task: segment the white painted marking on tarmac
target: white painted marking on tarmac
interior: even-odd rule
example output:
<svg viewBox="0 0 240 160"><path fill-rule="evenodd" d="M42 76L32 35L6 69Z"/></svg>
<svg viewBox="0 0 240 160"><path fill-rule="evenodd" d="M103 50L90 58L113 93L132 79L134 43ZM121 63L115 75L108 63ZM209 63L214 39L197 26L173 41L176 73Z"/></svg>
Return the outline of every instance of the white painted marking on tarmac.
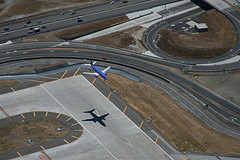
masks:
<svg viewBox="0 0 240 160"><path fill-rule="evenodd" d="M84 125L77 120L63 105L49 92L42 86L44 85L39 85L55 100L64 110L66 110L67 113L71 115L71 117L73 117L77 122L83 126L83 129L84 127L86 131L100 144L115 160L119 160L103 145L89 130L87 130L84 126Z"/></svg>

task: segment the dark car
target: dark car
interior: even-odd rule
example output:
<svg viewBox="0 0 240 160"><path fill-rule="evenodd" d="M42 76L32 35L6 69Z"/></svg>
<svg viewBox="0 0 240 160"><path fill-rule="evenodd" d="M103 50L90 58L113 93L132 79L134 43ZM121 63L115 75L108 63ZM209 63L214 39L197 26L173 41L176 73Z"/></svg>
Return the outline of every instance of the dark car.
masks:
<svg viewBox="0 0 240 160"><path fill-rule="evenodd" d="M83 22L83 20L82 19L78 19L77 22Z"/></svg>
<svg viewBox="0 0 240 160"><path fill-rule="evenodd" d="M46 28L46 26L42 26L42 29Z"/></svg>
<svg viewBox="0 0 240 160"><path fill-rule="evenodd" d="M9 27L5 27L4 30L5 31L9 30Z"/></svg>
<svg viewBox="0 0 240 160"><path fill-rule="evenodd" d="M129 0L125 0L121 3L127 3L128 1Z"/></svg>
<svg viewBox="0 0 240 160"><path fill-rule="evenodd" d="M30 24L31 22L32 21L27 21L26 24Z"/></svg>
<svg viewBox="0 0 240 160"><path fill-rule="evenodd" d="M32 30L35 28L31 27L28 29Z"/></svg>

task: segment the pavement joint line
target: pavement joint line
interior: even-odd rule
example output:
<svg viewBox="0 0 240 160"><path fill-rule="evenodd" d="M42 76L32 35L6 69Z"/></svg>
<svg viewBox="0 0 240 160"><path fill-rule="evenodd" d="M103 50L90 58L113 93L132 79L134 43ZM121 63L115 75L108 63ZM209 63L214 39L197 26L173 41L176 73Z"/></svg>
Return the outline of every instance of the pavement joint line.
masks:
<svg viewBox="0 0 240 160"><path fill-rule="evenodd" d="M124 114L127 108L127 105L123 111Z"/></svg>
<svg viewBox="0 0 240 160"><path fill-rule="evenodd" d="M76 76L76 75L80 69L80 67L79 67L74 74L73 77Z"/></svg>
<svg viewBox="0 0 240 160"><path fill-rule="evenodd" d="M111 91L108 96L108 100L109 99L111 95Z"/></svg>
<svg viewBox="0 0 240 160"><path fill-rule="evenodd" d="M26 117L22 114L20 115L24 118Z"/></svg>
<svg viewBox="0 0 240 160"><path fill-rule="evenodd" d="M49 115L48 114L48 112L46 112L45 116Z"/></svg>
<svg viewBox="0 0 240 160"><path fill-rule="evenodd" d="M140 129L142 127L143 123L143 121L142 121L139 127Z"/></svg>
<svg viewBox="0 0 240 160"><path fill-rule="evenodd" d="M157 143L159 136L157 136L157 139L156 137L155 143Z"/></svg>
<svg viewBox="0 0 240 160"><path fill-rule="evenodd" d="M35 112L33 112L34 118L36 116Z"/></svg>
<svg viewBox="0 0 240 160"><path fill-rule="evenodd" d="M65 138L64 140L68 145L69 143Z"/></svg>
<svg viewBox="0 0 240 160"><path fill-rule="evenodd" d="M41 152L47 159L47 160L51 160L51 159L44 151L43 149Z"/></svg>
<svg viewBox="0 0 240 160"><path fill-rule="evenodd" d="M0 106L0 109L10 121L13 121L11 117L9 116L7 112L5 112L3 108Z"/></svg>
<svg viewBox="0 0 240 160"><path fill-rule="evenodd" d="M85 130L99 143L112 157L116 160L118 160L118 158L114 156L114 154L109 151L95 136L86 128L84 126L84 125L78 121L78 120L74 118L77 122L79 122L79 125L80 123L82 127L85 128ZM53 96L50 92L49 94L49 91L46 90L43 86L44 85L40 85L46 92L47 93L62 107L66 112L72 116L71 119L73 116L60 102L54 97Z"/></svg>
<svg viewBox="0 0 240 160"><path fill-rule="evenodd" d="M79 137L74 136L72 135L71 137L78 139Z"/></svg>
<svg viewBox="0 0 240 160"><path fill-rule="evenodd" d="M28 80L28 81L40 83L46 83L43 81L32 80Z"/></svg>
<svg viewBox="0 0 240 160"><path fill-rule="evenodd" d="M11 89L14 93L16 91L11 87Z"/></svg>
<svg viewBox="0 0 240 160"><path fill-rule="evenodd" d="M56 118L60 118L59 117L61 114L60 112Z"/></svg>
<svg viewBox="0 0 240 160"><path fill-rule="evenodd" d="M66 120L67 121L68 121L73 118L71 117Z"/></svg>
<svg viewBox="0 0 240 160"><path fill-rule="evenodd" d="M62 79L64 77L68 70L66 70L63 74L60 79Z"/></svg>
<svg viewBox="0 0 240 160"><path fill-rule="evenodd" d="M70 126L78 125L80 123L75 123Z"/></svg>
<svg viewBox="0 0 240 160"><path fill-rule="evenodd" d="M17 154L21 157L22 156L18 151Z"/></svg>
<svg viewBox="0 0 240 160"><path fill-rule="evenodd" d="M41 78L45 78L50 79L58 80L58 78L52 77L41 76Z"/></svg>
<svg viewBox="0 0 240 160"><path fill-rule="evenodd" d="M92 83L92 86L96 80L96 78L95 78Z"/></svg>
<svg viewBox="0 0 240 160"><path fill-rule="evenodd" d="M44 150L46 149L42 146L39 146Z"/></svg>

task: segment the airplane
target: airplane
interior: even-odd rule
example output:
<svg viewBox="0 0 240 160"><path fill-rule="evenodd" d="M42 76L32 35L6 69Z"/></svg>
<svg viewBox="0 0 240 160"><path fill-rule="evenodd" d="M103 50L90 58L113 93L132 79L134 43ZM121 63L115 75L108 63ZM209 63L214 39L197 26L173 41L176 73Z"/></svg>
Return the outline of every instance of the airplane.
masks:
<svg viewBox="0 0 240 160"><path fill-rule="evenodd" d="M106 80L107 80L107 73L106 73L109 68L110 70L110 66L101 71L100 69L99 69L95 66L96 62L97 61L93 62L91 61L93 60L90 60L91 64L90 64L92 68L96 73L83 72L83 74L95 75L93 76L98 77L99 75ZM88 63L87 65L89 65Z"/></svg>
<svg viewBox="0 0 240 160"><path fill-rule="evenodd" d="M106 127L106 124L102 121L107 119L104 118L110 114L108 113L101 116L98 116L94 113L93 113L95 109L91 109L93 110L82 112L85 113L89 113L94 117L90 119L81 120L84 121L93 121L94 123L99 122L102 126Z"/></svg>

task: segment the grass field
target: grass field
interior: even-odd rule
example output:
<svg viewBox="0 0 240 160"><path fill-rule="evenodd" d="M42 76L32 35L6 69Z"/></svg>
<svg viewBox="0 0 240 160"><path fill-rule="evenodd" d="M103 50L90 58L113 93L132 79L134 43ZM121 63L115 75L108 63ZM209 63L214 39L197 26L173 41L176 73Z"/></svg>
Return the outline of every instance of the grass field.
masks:
<svg viewBox="0 0 240 160"><path fill-rule="evenodd" d="M32 120L28 120L5 126L0 127L0 154L22 148L24 148L41 143L50 141L58 138L63 137L68 134L69 130L66 125L58 121L50 119L30 119ZM56 131L58 127L63 127L64 129L60 131ZM31 145L28 141L30 138L33 142Z"/></svg>
<svg viewBox="0 0 240 160"><path fill-rule="evenodd" d="M108 81L105 82L112 88L116 90L129 105L130 105L144 117L150 120L153 125L173 146L182 151L205 152L217 153L234 154L240 155L240 140L224 134L212 129L205 124L200 120L184 109L174 100L164 92L147 84L140 82L136 82L129 79L116 74L108 73Z"/></svg>
<svg viewBox="0 0 240 160"><path fill-rule="evenodd" d="M215 10L209 10L199 15L198 17L202 22L206 23L210 31L201 33L195 34L188 33L170 29L165 28L161 30L159 34L160 38L158 42L157 41L157 46L162 50L174 56L189 59L193 59L210 58L218 56L223 54L228 51L235 46L237 39L237 33L234 26L229 19L219 12Z"/></svg>

